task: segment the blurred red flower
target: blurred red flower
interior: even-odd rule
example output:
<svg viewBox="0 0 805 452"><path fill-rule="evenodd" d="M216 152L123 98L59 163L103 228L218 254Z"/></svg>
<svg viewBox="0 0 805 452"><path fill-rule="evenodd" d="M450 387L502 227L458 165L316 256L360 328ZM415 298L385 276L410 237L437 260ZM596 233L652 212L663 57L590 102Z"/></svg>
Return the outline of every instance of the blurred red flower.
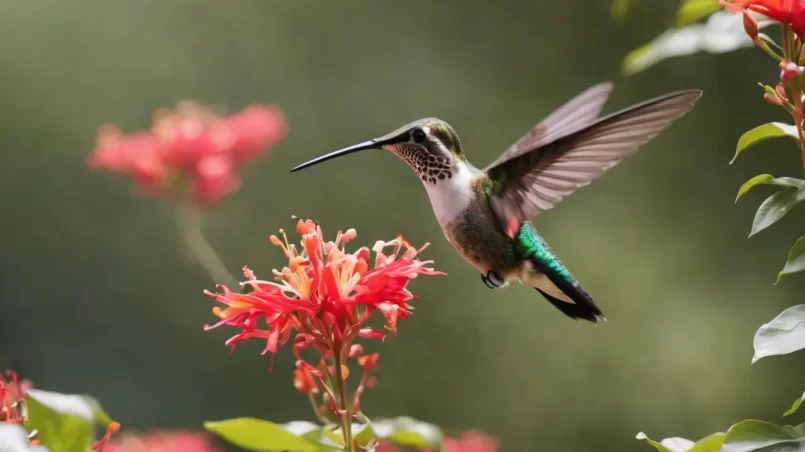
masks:
<svg viewBox="0 0 805 452"><path fill-rule="evenodd" d="M500 448L497 440L487 435L477 431L467 431L462 434L460 438L455 438L445 437L442 443L442 452L497 452Z"/></svg>
<svg viewBox="0 0 805 452"><path fill-rule="evenodd" d="M219 117L206 107L194 102L183 102L175 110L163 109L155 112L152 130L125 135L115 125L105 125L99 128L96 148L88 158L90 168L132 174L139 187L153 193L190 194L197 203L204 205L214 203L240 188L240 169L265 150L286 136L287 128L281 109L257 103L229 117Z"/></svg>
<svg viewBox="0 0 805 452"><path fill-rule="evenodd" d="M178 432L157 432L138 435L139 434L128 433L121 435L103 446L103 452L223 452L223 449L212 446L212 437L205 433L177 431Z"/></svg>
<svg viewBox="0 0 805 452"><path fill-rule="evenodd" d="M34 386L29 380L19 380L17 375L14 371L7 370L5 374L6 379L0 374L0 422L19 423L24 422L22 411L19 404L24 401L27 390Z"/></svg>
<svg viewBox="0 0 805 452"><path fill-rule="evenodd" d="M759 13L779 22L791 25L793 31L801 38L805 33L805 0L719 0L720 4L724 6L728 11L735 12L750 10Z"/></svg>

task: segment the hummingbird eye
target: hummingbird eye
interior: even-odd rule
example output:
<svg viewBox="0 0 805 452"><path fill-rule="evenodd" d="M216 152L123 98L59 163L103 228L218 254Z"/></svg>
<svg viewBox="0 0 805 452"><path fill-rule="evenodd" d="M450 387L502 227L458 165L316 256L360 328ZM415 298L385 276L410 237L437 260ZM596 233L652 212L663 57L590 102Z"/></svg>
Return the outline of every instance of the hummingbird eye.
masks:
<svg viewBox="0 0 805 452"><path fill-rule="evenodd" d="M415 143L422 143L427 137L425 133L422 129L418 128L413 130L411 135Z"/></svg>

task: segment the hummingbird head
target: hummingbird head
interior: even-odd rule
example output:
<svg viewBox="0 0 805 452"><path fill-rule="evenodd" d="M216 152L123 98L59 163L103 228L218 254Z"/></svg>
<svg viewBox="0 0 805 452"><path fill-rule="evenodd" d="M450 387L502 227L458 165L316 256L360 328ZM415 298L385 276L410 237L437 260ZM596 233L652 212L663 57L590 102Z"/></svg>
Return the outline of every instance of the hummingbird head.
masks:
<svg viewBox="0 0 805 452"><path fill-rule="evenodd" d="M338 157L368 149L382 149L390 152L401 158L417 175L425 184L435 184L439 181L452 178L457 170L459 165L466 160L457 134L449 124L436 118L426 118L408 124L386 135L333 152L299 165L290 171L293 172Z"/></svg>

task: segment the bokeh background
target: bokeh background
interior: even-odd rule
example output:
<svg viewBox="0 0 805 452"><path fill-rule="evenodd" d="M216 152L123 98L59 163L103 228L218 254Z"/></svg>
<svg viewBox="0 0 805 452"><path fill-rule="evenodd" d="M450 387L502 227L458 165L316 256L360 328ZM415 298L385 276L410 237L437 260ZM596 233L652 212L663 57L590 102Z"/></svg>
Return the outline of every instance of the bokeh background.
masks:
<svg viewBox="0 0 805 452"><path fill-rule="evenodd" d="M321 220L326 233L355 226L363 245L403 232L413 243L433 242L426 255L450 276L415 281L416 313L383 348L378 387L364 395L365 412L379 417L406 414L452 429L479 429L501 439L503 450L649 450L634 434L697 438L748 417L777 420L803 388L801 356L776 357L750 366L753 332L784 308L802 301L803 278L794 276L772 285L804 218L799 211L750 240L746 238L761 192L733 205L738 186L754 174L799 175L799 156L789 142L766 143L728 166L738 135L750 127L786 116L762 102L756 82L774 83L778 71L763 53L750 49L719 56L701 54L666 62L627 79L618 72L622 56L668 27L678 2L643 2L624 25L612 24L609 1L407 1L143 0L126 2L27 0L0 4L0 266L0 367L12 367L43 389L93 394L126 428L200 428L201 421L246 415L281 421L312 418L305 398L292 388L293 354L284 349L271 374L260 343L246 344L231 355L222 343L233 331L203 332L202 325L212 321L212 300L201 294L215 283L183 253L170 205L132 193L126 178L89 171L84 164L99 125L113 121L129 132L149 127L152 110L191 98L237 110L256 100L280 105L287 116L291 134L248 170L242 190L207 215L205 232L233 273L246 263L260 275L283 263L283 256L267 239L279 228L293 229L292 214ZM470 160L482 167L563 101L605 78L617 82L607 112L679 88L701 88L706 93L693 112L602 178L535 220L537 227L606 313L610 322L597 327L567 319L526 286L490 291L444 239L420 183L400 161L381 151L359 154L291 175L287 169L319 154L379 135L419 117L435 116L449 121L460 134Z"/></svg>

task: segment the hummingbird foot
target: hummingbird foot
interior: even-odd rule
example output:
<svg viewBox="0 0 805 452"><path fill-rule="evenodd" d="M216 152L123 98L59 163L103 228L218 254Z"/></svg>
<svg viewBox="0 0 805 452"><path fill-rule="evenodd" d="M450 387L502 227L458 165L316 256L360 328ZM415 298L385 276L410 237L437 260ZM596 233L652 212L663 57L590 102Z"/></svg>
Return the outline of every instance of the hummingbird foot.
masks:
<svg viewBox="0 0 805 452"><path fill-rule="evenodd" d="M485 275L481 274L481 279L488 288L493 289L502 287L505 283L494 270L489 270Z"/></svg>

